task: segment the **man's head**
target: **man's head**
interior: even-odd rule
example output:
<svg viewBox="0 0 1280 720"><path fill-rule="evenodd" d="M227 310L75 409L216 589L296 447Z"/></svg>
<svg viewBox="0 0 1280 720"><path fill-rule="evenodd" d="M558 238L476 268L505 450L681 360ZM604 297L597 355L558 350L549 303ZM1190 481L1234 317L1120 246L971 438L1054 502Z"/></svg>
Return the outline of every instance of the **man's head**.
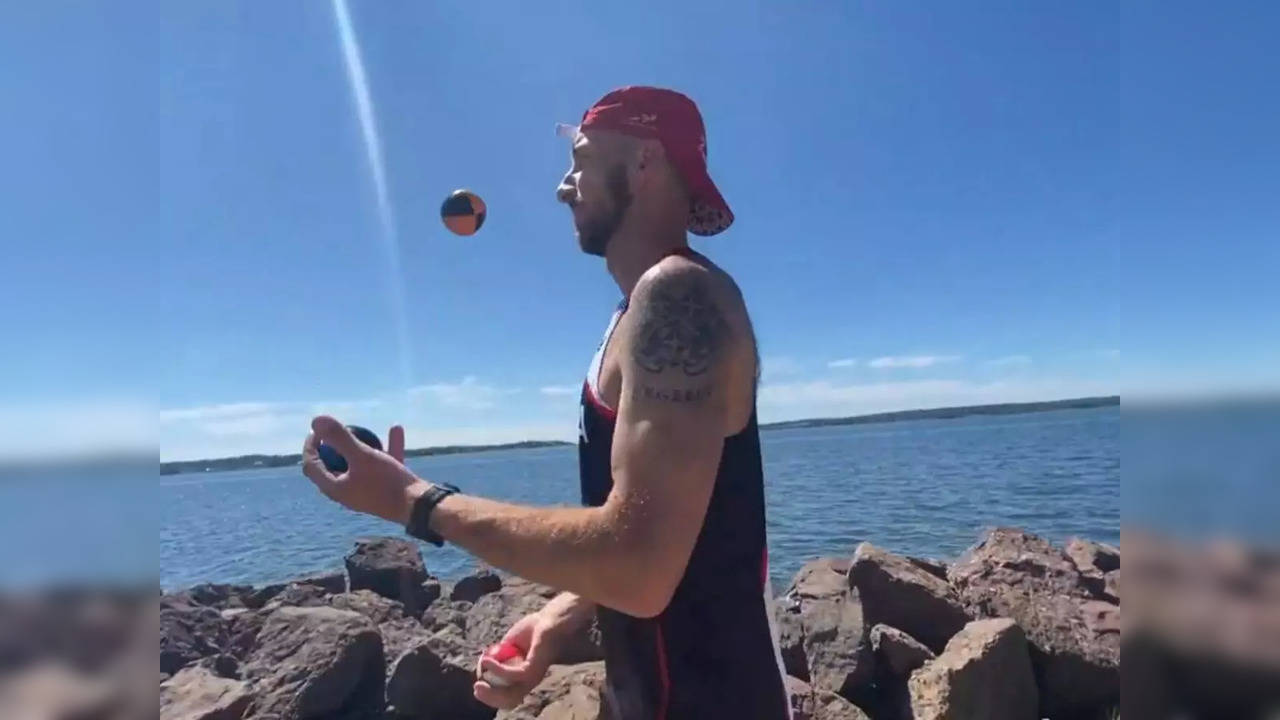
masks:
<svg viewBox="0 0 1280 720"><path fill-rule="evenodd" d="M706 135L697 107L687 97L668 90L630 86L608 94L587 111L580 126L572 129L572 164L557 189L557 197L571 208L582 251L602 256L622 228L644 229L640 237L687 230L704 236L718 233L730 224L734 217L706 171Z"/></svg>

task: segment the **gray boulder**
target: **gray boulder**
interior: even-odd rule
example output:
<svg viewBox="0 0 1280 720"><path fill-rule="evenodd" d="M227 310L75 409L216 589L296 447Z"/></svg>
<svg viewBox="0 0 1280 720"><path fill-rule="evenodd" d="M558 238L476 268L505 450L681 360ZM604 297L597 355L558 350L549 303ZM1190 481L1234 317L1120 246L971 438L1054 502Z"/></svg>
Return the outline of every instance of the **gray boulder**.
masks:
<svg viewBox="0 0 1280 720"><path fill-rule="evenodd" d="M186 598L166 596L161 600L159 616L159 659L160 671L172 675L177 673L183 667L204 657L220 654L228 642L228 622L216 608L184 602Z"/></svg>
<svg viewBox="0 0 1280 720"><path fill-rule="evenodd" d="M284 607L270 613L257 637L256 646L241 671L257 696L246 717L276 720L300 720L331 717L341 714L378 712L382 710L385 673L382 639L372 622L358 613L326 607Z"/></svg>
<svg viewBox="0 0 1280 720"><path fill-rule="evenodd" d="M418 618L429 603L422 585L429 579L417 544L404 539L387 537L358 538L352 552L345 557L345 562L350 590L370 590L379 595L403 603L409 614Z"/></svg>
<svg viewBox="0 0 1280 720"><path fill-rule="evenodd" d="M600 693L604 682L605 674L603 662L597 661L572 665L552 665L546 677L516 708L498 712L496 717L500 720L596 720L600 711Z"/></svg>
<svg viewBox="0 0 1280 720"><path fill-rule="evenodd" d="M481 570L459 579L454 585L450 593L450 600L457 601L475 602L485 595L500 590L502 586L502 579L498 574L488 570Z"/></svg>
<svg viewBox="0 0 1280 720"><path fill-rule="evenodd" d="M448 718L462 720L487 720L495 716L495 710L476 700L473 695L474 671L481 649L468 641L457 628L448 628L414 645L396 659L392 667L386 689L386 701L389 710L398 716L417 718Z"/></svg>

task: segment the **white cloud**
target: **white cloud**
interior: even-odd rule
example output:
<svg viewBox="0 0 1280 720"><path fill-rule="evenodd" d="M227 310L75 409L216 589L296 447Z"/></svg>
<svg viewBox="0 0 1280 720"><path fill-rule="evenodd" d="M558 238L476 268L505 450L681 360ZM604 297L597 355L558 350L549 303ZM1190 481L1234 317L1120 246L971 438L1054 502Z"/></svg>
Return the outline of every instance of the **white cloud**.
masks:
<svg viewBox="0 0 1280 720"><path fill-rule="evenodd" d="M163 423L185 421L196 421L213 420L225 418L237 418L249 415L274 411L276 404L260 402L239 402L186 408L163 410L159 411L159 420Z"/></svg>
<svg viewBox="0 0 1280 720"><path fill-rule="evenodd" d="M941 364L959 361L962 357L958 355L918 355L914 356L887 356L874 359L867 363L869 367L880 369L911 368L926 368Z"/></svg>
<svg viewBox="0 0 1280 720"><path fill-rule="evenodd" d="M576 424L570 420L559 423L538 423L491 427L455 427L439 429L427 429L406 427L406 445L411 448L453 445L485 445L511 443L529 440L549 440L572 441L578 436Z"/></svg>
<svg viewBox="0 0 1280 720"><path fill-rule="evenodd" d="M1002 367L1023 366L1032 364L1032 358L1026 355L1011 355L987 361L985 364L994 367Z"/></svg>
<svg viewBox="0 0 1280 720"><path fill-rule="evenodd" d="M859 362L857 358L846 358L842 359L834 360L828 363L828 367L833 369L842 368L847 368L856 367Z"/></svg>
<svg viewBox="0 0 1280 720"><path fill-rule="evenodd" d="M200 429L207 434L220 437L235 436L259 436L281 430L286 427L291 426L306 429L312 416L302 415L285 415L262 413L231 419L206 422L200 425Z"/></svg>
<svg viewBox="0 0 1280 720"><path fill-rule="evenodd" d="M410 396L417 399L428 399L446 407L474 410L492 409L503 396L518 393L517 389L504 389L481 383L473 376L468 376L456 383L438 383L414 387L409 390Z"/></svg>
<svg viewBox="0 0 1280 720"><path fill-rule="evenodd" d="M577 395L581 390L581 386L547 386L540 388L540 393L545 396L556 397L570 396Z"/></svg>

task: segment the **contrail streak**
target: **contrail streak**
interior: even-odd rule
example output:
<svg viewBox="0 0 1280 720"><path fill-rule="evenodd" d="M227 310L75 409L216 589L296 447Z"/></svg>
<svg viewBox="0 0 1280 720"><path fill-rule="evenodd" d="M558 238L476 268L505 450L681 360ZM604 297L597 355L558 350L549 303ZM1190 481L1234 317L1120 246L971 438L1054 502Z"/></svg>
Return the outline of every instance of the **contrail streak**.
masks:
<svg viewBox="0 0 1280 720"><path fill-rule="evenodd" d="M334 15L353 99L363 138L376 196L379 221L381 226L384 251L390 273L390 292L399 344L402 379L405 388L411 385L410 348L404 288L400 268L396 225L386 180L381 141L378 132L375 113L358 42L352 24L346 0L333 0Z"/></svg>

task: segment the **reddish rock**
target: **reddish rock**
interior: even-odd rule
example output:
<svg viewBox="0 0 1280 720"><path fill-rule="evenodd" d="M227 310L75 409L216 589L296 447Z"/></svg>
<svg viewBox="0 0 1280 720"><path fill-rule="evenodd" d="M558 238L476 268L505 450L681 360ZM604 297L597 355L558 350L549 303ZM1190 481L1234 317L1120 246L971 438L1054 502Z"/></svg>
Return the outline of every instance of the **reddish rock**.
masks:
<svg viewBox="0 0 1280 720"><path fill-rule="evenodd" d="M797 574L785 596L785 602L793 606L798 619L804 657L807 664L809 683L817 690L829 692L851 699L861 698L869 691L874 679L874 661L863 616L863 610L856 597L851 597L847 589L848 560L837 558L820 558L805 564Z"/></svg>
<svg viewBox="0 0 1280 720"><path fill-rule="evenodd" d="M184 598L166 596L161 603L159 615L160 620L159 663L161 672L175 674L183 667L205 657L220 654L228 642L228 622L215 607L183 603Z"/></svg>
<svg viewBox="0 0 1280 720"><path fill-rule="evenodd" d="M247 683L218 676L205 668L192 666L184 669L160 684L159 714L160 720L241 720L254 697Z"/></svg>
<svg viewBox="0 0 1280 720"><path fill-rule="evenodd" d="M936 657L932 651L903 631L883 624L873 626L870 635L872 647L877 657L877 667L882 668L891 676L905 679L916 669Z"/></svg>
<svg viewBox="0 0 1280 720"><path fill-rule="evenodd" d="M936 652L942 649L950 637L960 630L970 618L947 582L920 568L906 559L864 542L857 547L848 574L849 587L856 591L869 624L884 624L901 629Z"/></svg>
<svg viewBox="0 0 1280 720"><path fill-rule="evenodd" d="M1074 562L1043 539L1019 530L1003 528L991 532L951 567L950 578L962 599L976 615L991 618L1011 618L1020 625L1030 643L1032 666L1039 689L1041 717L1051 718L1085 716L1119 705L1120 695L1118 608L1096 600L1083 584Z"/></svg>
<svg viewBox="0 0 1280 720"><path fill-rule="evenodd" d="M972 621L950 640L939 656L914 672L908 682L912 716L916 720L1037 720L1037 690L1031 670L1026 640L1014 621L1006 619Z"/></svg>

